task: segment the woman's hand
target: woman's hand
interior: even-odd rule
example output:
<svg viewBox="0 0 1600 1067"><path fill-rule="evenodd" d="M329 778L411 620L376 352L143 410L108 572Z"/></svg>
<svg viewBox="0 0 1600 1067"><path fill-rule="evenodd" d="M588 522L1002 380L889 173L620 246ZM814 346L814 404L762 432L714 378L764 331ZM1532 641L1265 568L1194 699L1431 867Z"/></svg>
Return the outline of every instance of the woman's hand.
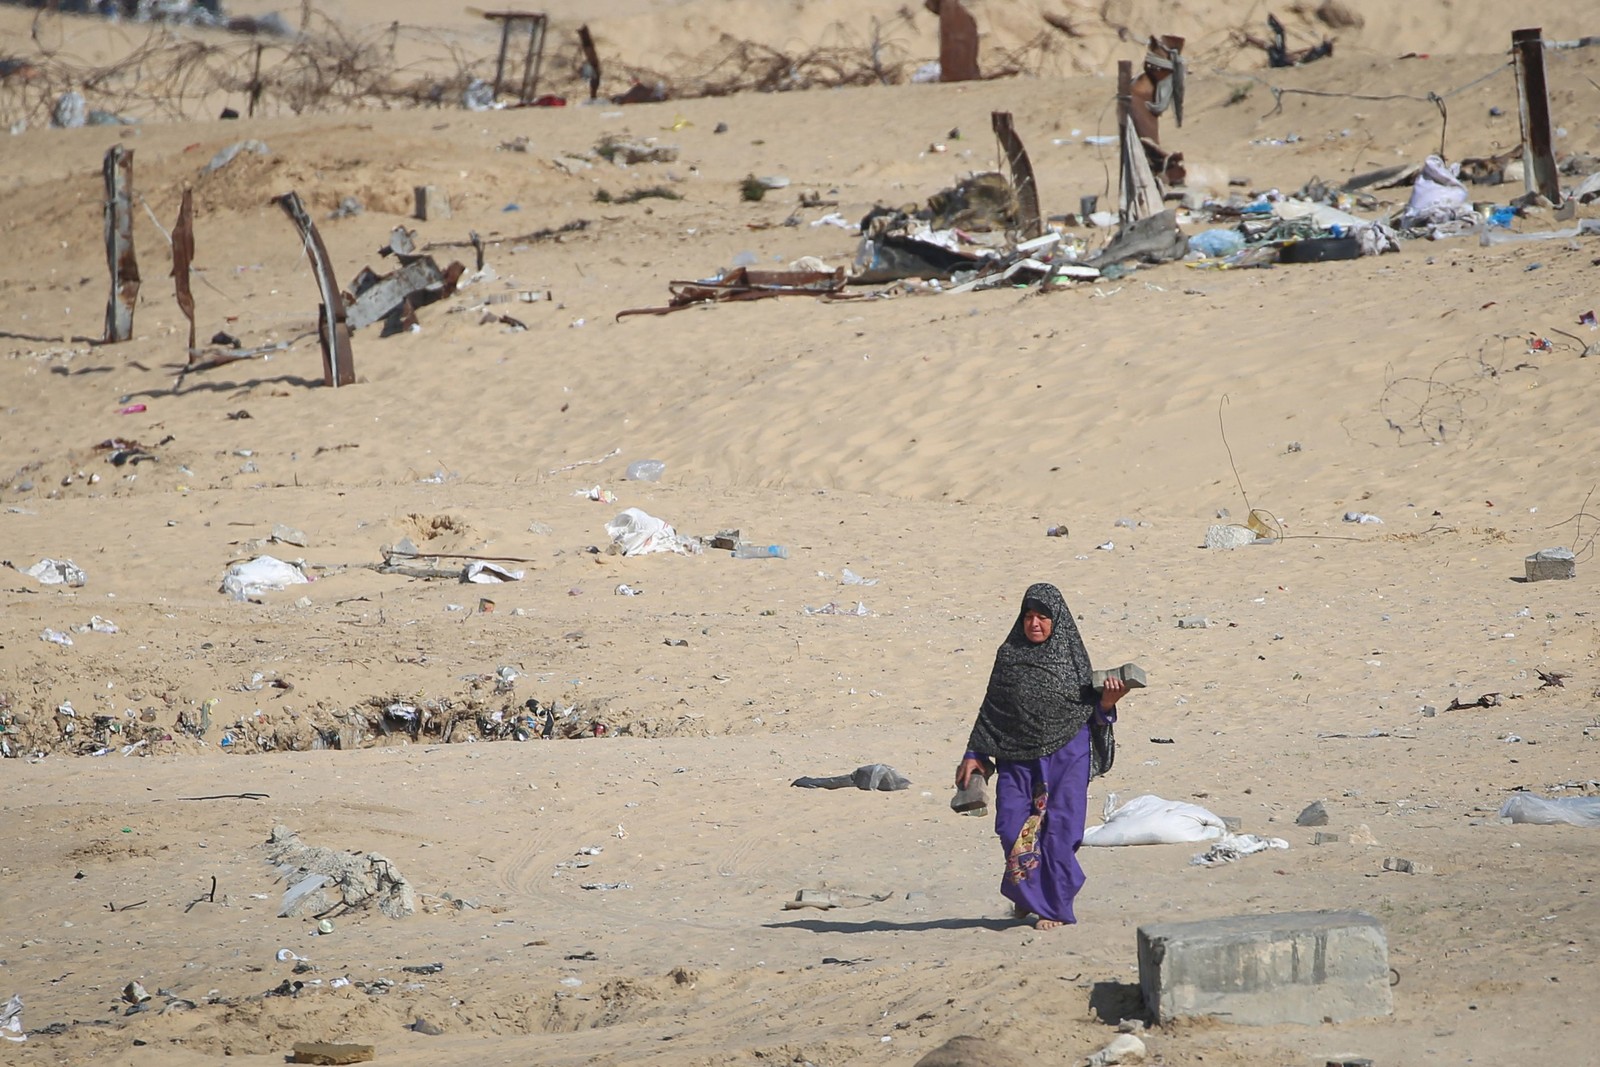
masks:
<svg viewBox="0 0 1600 1067"><path fill-rule="evenodd" d="M955 783L957 789L966 789L973 774L977 774L981 777L988 778L984 763L978 759L966 758L961 761L956 772Z"/></svg>
<svg viewBox="0 0 1600 1067"><path fill-rule="evenodd" d="M1128 685L1118 677L1107 678L1102 688L1099 706L1102 711L1108 712L1113 710L1120 699L1128 693Z"/></svg>

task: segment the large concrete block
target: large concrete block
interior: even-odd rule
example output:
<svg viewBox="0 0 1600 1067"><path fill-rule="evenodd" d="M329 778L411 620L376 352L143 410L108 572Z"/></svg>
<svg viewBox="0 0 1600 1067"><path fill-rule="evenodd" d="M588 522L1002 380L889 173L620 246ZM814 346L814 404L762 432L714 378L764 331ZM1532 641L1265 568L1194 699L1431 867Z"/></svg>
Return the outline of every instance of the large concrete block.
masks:
<svg viewBox="0 0 1600 1067"><path fill-rule="evenodd" d="M1575 555L1570 549L1561 547L1543 549L1525 558L1525 581L1530 582L1575 578Z"/></svg>
<svg viewBox="0 0 1600 1067"><path fill-rule="evenodd" d="M1384 1015L1392 1012L1386 937L1377 919L1356 911L1321 911L1231 917L1183 923L1158 923L1140 927L1137 932L1140 983L1146 1006L1162 1023L1181 1016L1212 1015L1243 1025L1308 1024Z"/></svg>

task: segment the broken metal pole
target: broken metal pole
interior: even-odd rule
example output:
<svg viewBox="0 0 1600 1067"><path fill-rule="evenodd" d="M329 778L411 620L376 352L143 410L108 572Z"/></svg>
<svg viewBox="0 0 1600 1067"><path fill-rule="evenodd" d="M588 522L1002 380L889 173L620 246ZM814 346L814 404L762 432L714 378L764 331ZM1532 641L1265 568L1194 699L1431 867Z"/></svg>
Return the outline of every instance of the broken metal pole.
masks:
<svg viewBox="0 0 1600 1067"><path fill-rule="evenodd" d="M1525 190L1529 193L1538 193L1557 206L1561 203L1559 176L1553 153L1553 139L1543 55L1542 28L1515 29L1512 34L1512 47L1519 102L1523 154Z"/></svg>
<svg viewBox="0 0 1600 1067"><path fill-rule="evenodd" d="M291 192L274 198L298 229L322 298L319 317L319 335L323 356L325 385L332 387L354 384L353 358L346 310L325 245L296 192Z"/></svg>
<svg viewBox="0 0 1600 1067"><path fill-rule="evenodd" d="M131 337L134 309L141 282L134 248L132 228L132 150L119 145L108 150L104 158L103 168L105 185L104 233L111 283L105 319L104 343L124 342Z"/></svg>
<svg viewBox="0 0 1600 1067"><path fill-rule="evenodd" d="M1018 199L1020 231L1026 239L1039 236L1044 232L1036 182L1029 158L1019 136L1015 132L1012 113L1003 111L991 112L992 127L1007 161L1012 185Z"/></svg>

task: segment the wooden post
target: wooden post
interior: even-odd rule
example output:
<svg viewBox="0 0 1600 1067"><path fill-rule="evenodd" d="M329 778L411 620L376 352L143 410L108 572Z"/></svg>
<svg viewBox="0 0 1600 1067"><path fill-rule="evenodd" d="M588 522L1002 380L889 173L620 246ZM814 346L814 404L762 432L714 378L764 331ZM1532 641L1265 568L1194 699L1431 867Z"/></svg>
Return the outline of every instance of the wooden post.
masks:
<svg viewBox="0 0 1600 1067"><path fill-rule="evenodd" d="M1553 153L1553 138L1543 56L1542 28L1515 29L1512 34L1512 47L1518 92L1524 168L1525 192L1541 194L1555 206L1561 203L1559 176Z"/></svg>
<svg viewBox="0 0 1600 1067"><path fill-rule="evenodd" d="M134 248L132 229L133 214L131 204L133 150L118 145L108 150L104 158L103 169L106 195L104 207L104 235L111 282L105 320L104 343L126 342L131 336L134 309L141 281Z"/></svg>
<svg viewBox="0 0 1600 1067"><path fill-rule="evenodd" d="M322 297L319 318L319 335L323 356L325 385L332 387L354 384L353 357L345 307L325 245L297 194L292 192L273 199L286 212L299 231Z"/></svg>

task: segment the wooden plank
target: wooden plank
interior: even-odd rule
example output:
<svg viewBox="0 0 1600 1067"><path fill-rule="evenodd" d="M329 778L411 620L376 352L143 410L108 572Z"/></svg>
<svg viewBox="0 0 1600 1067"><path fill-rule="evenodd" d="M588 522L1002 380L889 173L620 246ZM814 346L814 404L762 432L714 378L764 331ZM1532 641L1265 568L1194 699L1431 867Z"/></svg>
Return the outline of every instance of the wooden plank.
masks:
<svg viewBox="0 0 1600 1067"><path fill-rule="evenodd" d="M1559 176L1553 152L1553 137L1545 71L1541 28L1528 28L1512 31L1512 49L1518 93L1523 149L1525 192L1541 194L1555 206L1561 203Z"/></svg>
<svg viewBox="0 0 1600 1067"><path fill-rule="evenodd" d="M107 257L111 283L105 319L104 343L116 343L131 339L135 305L141 282L134 246L132 228L132 170L133 150L118 145L108 150L104 158L103 169L105 185L104 226Z"/></svg>

